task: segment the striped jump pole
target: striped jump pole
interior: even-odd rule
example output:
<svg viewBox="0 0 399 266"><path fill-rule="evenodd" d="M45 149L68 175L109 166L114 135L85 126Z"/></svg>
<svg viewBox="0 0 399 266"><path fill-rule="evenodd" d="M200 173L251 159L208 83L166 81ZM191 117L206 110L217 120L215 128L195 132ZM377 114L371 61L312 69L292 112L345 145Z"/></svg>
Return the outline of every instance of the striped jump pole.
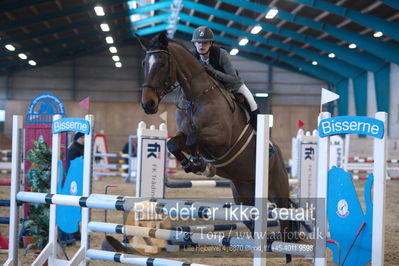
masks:
<svg viewBox="0 0 399 266"><path fill-rule="evenodd" d="M125 178L129 176L129 174L128 173L120 172L94 172L92 173L93 177L123 177Z"/></svg>
<svg viewBox="0 0 399 266"><path fill-rule="evenodd" d="M0 186L10 186L11 184L11 179L7 178L0 178Z"/></svg>
<svg viewBox="0 0 399 266"><path fill-rule="evenodd" d="M233 247L248 250L253 250L253 238L248 234L248 238L228 237L224 237L221 232L208 238L209 234L205 235L201 233L194 233L176 230L160 229L156 229L137 226L132 226L115 224L98 222L90 222L88 227L90 231L118 234L123 234L133 236L148 237L183 242L190 244L194 244L209 245Z"/></svg>
<svg viewBox="0 0 399 266"><path fill-rule="evenodd" d="M206 234L206 235L199 233L191 233L183 231L149 228L137 226L132 226L98 222L90 222L88 227L90 231L117 234L122 234L132 236L148 237L169 240L178 241L181 243L192 244L207 245L222 246L235 248L245 250L253 250L257 248L254 244L254 240L251 236L239 238L240 237L226 237L220 232L212 235ZM314 256L313 249L313 245L279 242L281 241L268 241L267 249L272 252L302 256L309 258Z"/></svg>
<svg viewBox="0 0 399 266"><path fill-rule="evenodd" d="M149 266L147 265L156 266L208 266L204 264L199 264L183 262L165 259L157 258L153 258L134 255L118 253L114 252L99 250L89 249L86 254L87 258L93 259L120 263L129 264L140 266Z"/></svg>
<svg viewBox="0 0 399 266"><path fill-rule="evenodd" d="M219 220L242 221L250 221L255 219L259 215L259 211L255 206L241 205L222 204L202 202L194 202L181 200L167 199L153 199L152 202L156 204L143 206L142 212L152 212L154 211L160 214L176 216L184 215L186 213L186 209L190 209L195 218L203 218ZM273 220L307 221L313 221L314 214L314 210L310 209L300 208L295 209L293 208L289 209L285 208L276 208L269 210L268 215Z"/></svg>
<svg viewBox="0 0 399 266"><path fill-rule="evenodd" d="M112 195L92 194L88 197L80 196L67 195L42 193L21 191L17 195L17 200L20 201L33 203L48 204L81 207L102 209L111 210L115 210L128 211L132 209L134 205L134 199L126 197Z"/></svg>
<svg viewBox="0 0 399 266"><path fill-rule="evenodd" d="M93 157L104 157L121 158L128 158L128 154L116 153L95 153L94 152Z"/></svg>
<svg viewBox="0 0 399 266"><path fill-rule="evenodd" d="M207 232L227 231L229 230L243 230L248 229L246 225L242 223L234 223L232 224L226 224L206 225L185 226L179 226L173 227L169 230L188 232L193 232L191 233L198 232L204 233Z"/></svg>
<svg viewBox="0 0 399 266"><path fill-rule="evenodd" d="M0 200L0 206L10 206L10 200Z"/></svg>
<svg viewBox="0 0 399 266"><path fill-rule="evenodd" d="M166 187L171 188L182 188L201 187L231 187L231 181L208 180L207 180L202 180L204 181L169 181L165 183Z"/></svg>
<svg viewBox="0 0 399 266"><path fill-rule="evenodd" d="M119 169L124 170L129 168L128 164L93 164L93 168L96 169L112 169L121 170Z"/></svg>
<svg viewBox="0 0 399 266"><path fill-rule="evenodd" d="M10 222L10 218L8 217L0 217L0 224L9 224Z"/></svg>
<svg viewBox="0 0 399 266"><path fill-rule="evenodd" d="M199 218L229 221L251 221L256 219L260 215L255 207L243 205L233 205L228 208L221 204L197 205L193 204L187 205L171 200L160 199L161 203L157 200L153 201L148 204L136 198L113 195L93 194L86 197L67 195L53 194L30 192L21 191L17 195L17 200L25 202L60 205L81 207L114 210L128 211L133 210L140 213L149 213L173 216L174 217L184 217ZM269 217L275 220L308 221L313 219L312 213L303 208L293 209L277 208L269 211Z"/></svg>

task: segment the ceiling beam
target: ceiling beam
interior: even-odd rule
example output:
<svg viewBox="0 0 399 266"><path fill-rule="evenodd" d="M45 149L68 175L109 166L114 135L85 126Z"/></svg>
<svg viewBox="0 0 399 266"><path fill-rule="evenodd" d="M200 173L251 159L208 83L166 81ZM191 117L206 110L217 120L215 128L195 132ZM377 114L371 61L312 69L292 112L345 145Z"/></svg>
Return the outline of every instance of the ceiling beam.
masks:
<svg viewBox="0 0 399 266"><path fill-rule="evenodd" d="M36 1L28 0L20 0L16 1L12 1L8 3L4 4L2 3L0 6L0 13L10 12L11 11L22 8L28 7L42 3L47 2L53 2L53 0L34 0Z"/></svg>
<svg viewBox="0 0 399 266"><path fill-rule="evenodd" d="M340 6L335 5L321 0L290 0L290 1L309 6L317 9L324 10L329 12L343 17L348 18L357 23L373 29L376 31L381 31L386 35L391 37L399 41L399 31L398 29L399 25L396 23L390 22L378 17L370 15L354 10Z"/></svg>
<svg viewBox="0 0 399 266"><path fill-rule="evenodd" d="M163 9L166 5L172 1L162 1L164 2L159 2L155 4L147 5L136 9L129 13L128 11L122 11L101 17L97 17L86 19L84 19L68 25L63 25L58 27L54 27L43 31L37 31L26 34L24 34L14 38L1 39L0 44L3 45L7 43L16 43L20 41L34 38L38 38L46 35L63 32L69 30L92 24L99 24L105 21L109 21L125 17L130 14L142 13L147 12L153 10Z"/></svg>
<svg viewBox="0 0 399 266"><path fill-rule="evenodd" d="M399 1L395 0L378 0L380 1L398 10L399 10Z"/></svg>
<svg viewBox="0 0 399 266"><path fill-rule="evenodd" d="M5 31L13 29L20 27L28 26L37 23L41 23L44 21L48 21L57 18L68 16L79 13L86 13L90 11L94 11L95 3L89 3L91 4L79 5L72 8L64 9L59 11L46 13L44 14L31 16L23 19L0 25L0 31ZM103 0L101 3L103 7L126 2L126 0Z"/></svg>
<svg viewBox="0 0 399 266"><path fill-rule="evenodd" d="M96 46L92 46L92 48L87 50L83 52L81 52L71 56L66 56L59 58L55 58L49 59L42 61L40 65L39 64L35 66L26 65L14 67L3 71L0 71L0 76L10 75L18 72L25 71L31 69L35 69L44 66L51 65L65 61L67 61L75 59L80 57L99 53L107 50L109 46L110 45L104 44ZM127 39L117 42L114 45L123 46L126 44Z"/></svg>
<svg viewBox="0 0 399 266"><path fill-rule="evenodd" d="M353 64L360 68L371 71L375 71L385 64L385 60L379 58L368 53L361 52L350 49L347 47L341 46L306 35L297 33L297 32L277 27L270 24L256 21L246 17L241 16L237 22L251 26L258 24L262 26L265 31L269 31L279 35L285 36L306 43L308 43L313 46L328 53L332 52L340 58L348 63ZM236 0L230 4L242 6L247 9L265 13L269 8L265 6L242 0ZM216 10L209 9L209 7L186 0L184 5L187 7L191 6L193 8L206 8L209 12L213 12ZM224 11L218 10L218 13L226 19L237 19L233 14ZM283 13L281 10L278 14ZM224 1L229 2L226 0L219 0Z"/></svg>
<svg viewBox="0 0 399 266"><path fill-rule="evenodd" d="M334 84L338 82L342 79L344 79L344 77L331 71L327 70L322 67L318 66L313 66L307 62L281 54L276 53L266 49L250 45L248 45L239 48L251 52L269 56L278 60L282 61L299 69L299 68L312 75L318 77L318 78L327 82L334 83ZM215 34L215 38L217 41L231 46L231 44L235 42L233 39L222 36ZM177 28L180 31L190 34L194 31L194 28L179 24ZM185 19L181 18L183 21Z"/></svg>
<svg viewBox="0 0 399 266"><path fill-rule="evenodd" d="M285 70L303 75L326 82L326 81L322 80L319 78L295 67L292 67L288 65L284 64L284 65L277 62L277 60L273 60L273 62L263 57L263 55L256 56L250 54L245 51L242 50L239 55L240 57L244 57L270 66L274 66ZM191 40L190 33L189 34L190 29L185 28L185 30L181 30L176 33L176 37L177 37L184 40L189 41ZM143 29L144 30L146 29L150 31L150 34L153 34L158 33L164 30L167 26L167 24L163 24L163 30L161 26L159 29L150 28L150 27ZM149 33L147 32L142 31L137 33L142 36L147 35L141 33ZM227 42L225 45L230 46ZM182 24L183 27L188 27L186 26ZM181 34L183 33L189 33L187 34ZM186 22L186 24L188 23L190 22Z"/></svg>
<svg viewBox="0 0 399 266"><path fill-rule="evenodd" d="M195 24L204 25L208 26L212 28L221 32L229 33L236 36L246 37L250 40L271 46L278 47L285 50L293 52L303 57L312 61L315 60L321 65L334 72L338 73L343 76L350 77L354 77L358 75L363 70L352 65L338 59L331 59L326 56L307 49L303 49L299 47L292 45L287 44L270 38L268 39L262 37L258 35L251 34L245 31L240 30L212 22L207 21L203 19L195 18L191 17L186 14L181 14L180 16L182 20L189 21L195 21ZM209 7L204 9L205 12L211 12L216 16L220 17L224 17L225 13L220 13L220 10L212 10ZM230 14L231 19L237 21L242 17ZM238 46L237 41L231 45Z"/></svg>

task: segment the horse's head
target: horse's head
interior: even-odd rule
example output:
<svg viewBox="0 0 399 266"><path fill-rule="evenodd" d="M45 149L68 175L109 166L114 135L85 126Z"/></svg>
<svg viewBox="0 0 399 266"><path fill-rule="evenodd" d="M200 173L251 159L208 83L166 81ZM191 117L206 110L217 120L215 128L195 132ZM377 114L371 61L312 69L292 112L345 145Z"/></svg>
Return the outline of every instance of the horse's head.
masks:
<svg viewBox="0 0 399 266"><path fill-rule="evenodd" d="M136 35L141 45L146 52L146 56L143 62L144 77L145 79L141 87L142 91L141 104L146 114L153 114L157 112L159 103L164 96L173 90L176 79L174 76L171 61L171 56L168 47L168 39L165 32L162 32L150 40L145 39L136 34Z"/></svg>

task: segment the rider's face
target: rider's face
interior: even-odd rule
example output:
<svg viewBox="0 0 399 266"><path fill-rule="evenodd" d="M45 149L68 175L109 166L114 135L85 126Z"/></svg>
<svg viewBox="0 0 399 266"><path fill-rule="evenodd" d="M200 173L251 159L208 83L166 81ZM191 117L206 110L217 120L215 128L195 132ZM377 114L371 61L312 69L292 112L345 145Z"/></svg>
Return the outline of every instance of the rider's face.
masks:
<svg viewBox="0 0 399 266"><path fill-rule="evenodd" d="M212 46L212 42L194 42L194 44L198 53L200 54L204 54L208 53L211 46Z"/></svg>

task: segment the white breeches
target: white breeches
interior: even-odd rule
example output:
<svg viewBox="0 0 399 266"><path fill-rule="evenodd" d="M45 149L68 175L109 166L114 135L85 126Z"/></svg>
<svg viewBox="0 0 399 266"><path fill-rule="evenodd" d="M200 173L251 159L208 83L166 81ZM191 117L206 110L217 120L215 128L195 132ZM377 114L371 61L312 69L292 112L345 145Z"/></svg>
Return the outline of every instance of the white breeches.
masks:
<svg viewBox="0 0 399 266"><path fill-rule="evenodd" d="M252 94L245 84L244 84L238 89L238 93L242 94L246 99L250 107L251 112L252 111L254 111L259 108L258 107L256 102Z"/></svg>

